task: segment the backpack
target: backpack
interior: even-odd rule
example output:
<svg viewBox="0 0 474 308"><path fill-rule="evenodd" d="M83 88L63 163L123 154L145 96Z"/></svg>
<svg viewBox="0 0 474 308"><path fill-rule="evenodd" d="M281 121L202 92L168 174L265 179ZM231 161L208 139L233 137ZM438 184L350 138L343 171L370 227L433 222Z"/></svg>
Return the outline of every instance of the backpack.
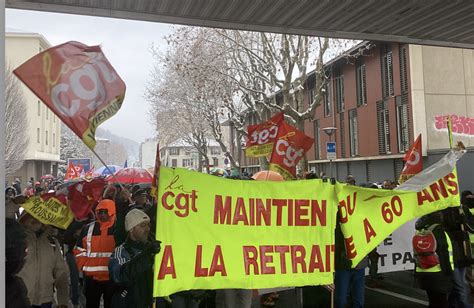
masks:
<svg viewBox="0 0 474 308"><path fill-rule="evenodd" d="M412 239L412 242L416 266L422 269L429 269L440 264L438 256L436 252L437 246L437 241L432 231L439 224L435 224L426 229L417 230L415 234Z"/></svg>

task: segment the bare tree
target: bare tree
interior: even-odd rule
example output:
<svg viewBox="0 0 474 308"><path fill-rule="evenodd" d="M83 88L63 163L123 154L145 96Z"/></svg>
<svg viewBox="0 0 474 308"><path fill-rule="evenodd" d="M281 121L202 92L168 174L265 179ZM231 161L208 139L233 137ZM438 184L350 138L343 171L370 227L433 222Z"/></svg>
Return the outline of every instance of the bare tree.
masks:
<svg viewBox="0 0 474 308"><path fill-rule="evenodd" d="M12 174L22 167L26 153L29 141L28 138L28 123L26 115L27 111L27 105L19 82L8 68L5 73L5 97L6 101L5 116L5 172L7 176Z"/></svg>
<svg viewBox="0 0 474 308"><path fill-rule="evenodd" d="M287 120L301 130L304 130L304 122L313 119L316 109L324 98L327 79L327 70L324 66L325 59L344 50L355 42L313 37L204 28L181 27L168 37L170 52L163 60L173 66L181 80L186 80L199 95L193 102L206 110L205 117L213 137L219 142L223 151L228 153L221 135L220 123L227 118L238 132L238 138L245 135L247 120L250 116L257 122L265 120L273 113L280 111L284 113ZM308 73L311 69L315 75L314 84L308 84ZM311 88L311 99L304 99L309 91L304 88ZM266 160L262 159L261 164L266 166ZM232 164L236 165L235 160L231 159Z"/></svg>

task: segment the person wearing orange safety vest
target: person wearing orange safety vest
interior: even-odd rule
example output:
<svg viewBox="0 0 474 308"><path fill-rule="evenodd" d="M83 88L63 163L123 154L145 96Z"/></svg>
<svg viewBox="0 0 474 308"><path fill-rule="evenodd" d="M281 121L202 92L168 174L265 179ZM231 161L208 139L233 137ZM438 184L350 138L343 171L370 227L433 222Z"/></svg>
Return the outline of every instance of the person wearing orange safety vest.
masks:
<svg viewBox="0 0 474 308"><path fill-rule="evenodd" d="M85 288L86 304L88 308L99 308L102 295L104 296L104 307L107 308L111 307L111 301L114 291L114 285L109 276L108 263L113 251L115 247L115 242L114 235L115 231L116 211L114 201L107 199L103 199L97 206L95 210L97 220L83 227L81 234L74 248L74 252L79 270L83 272L85 280Z"/></svg>
<svg viewBox="0 0 474 308"><path fill-rule="evenodd" d="M442 215L439 211L424 216L417 220L415 227L417 231L426 230L430 230L436 239L436 249L435 251L439 261L438 264L428 268L422 268L418 261L415 264L415 276L420 288L425 290L427 294L429 302L429 307L441 307L439 308L449 307L448 296L453 287L453 276L454 264L452 252L452 247L450 239L444 228ZM415 259L417 259L415 254Z"/></svg>

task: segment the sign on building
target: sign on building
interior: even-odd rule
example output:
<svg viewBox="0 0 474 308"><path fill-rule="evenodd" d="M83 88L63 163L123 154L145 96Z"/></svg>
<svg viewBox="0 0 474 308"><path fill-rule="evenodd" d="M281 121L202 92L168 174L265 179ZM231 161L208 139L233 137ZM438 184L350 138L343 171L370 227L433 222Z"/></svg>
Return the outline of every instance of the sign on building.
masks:
<svg viewBox="0 0 474 308"><path fill-rule="evenodd" d="M91 170L91 159L89 158L69 158L67 161L67 163L68 167L71 163L75 166L82 166L84 172L87 172Z"/></svg>
<svg viewBox="0 0 474 308"><path fill-rule="evenodd" d="M326 149L327 153L327 159L332 160L336 159L336 142L328 142L326 143L327 147Z"/></svg>

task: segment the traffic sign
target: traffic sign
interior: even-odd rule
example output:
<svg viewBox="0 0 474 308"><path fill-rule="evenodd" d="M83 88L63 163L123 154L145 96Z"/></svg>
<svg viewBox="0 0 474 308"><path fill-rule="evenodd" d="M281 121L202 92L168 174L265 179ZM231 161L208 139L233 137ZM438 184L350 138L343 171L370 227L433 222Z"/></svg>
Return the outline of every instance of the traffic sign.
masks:
<svg viewBox="0 0 474 308"><path fill-rule="evenodd" d="M331 160L336 159L336 142L327 142L327 148L326 146L327 154L327 159Z"/></svg>

